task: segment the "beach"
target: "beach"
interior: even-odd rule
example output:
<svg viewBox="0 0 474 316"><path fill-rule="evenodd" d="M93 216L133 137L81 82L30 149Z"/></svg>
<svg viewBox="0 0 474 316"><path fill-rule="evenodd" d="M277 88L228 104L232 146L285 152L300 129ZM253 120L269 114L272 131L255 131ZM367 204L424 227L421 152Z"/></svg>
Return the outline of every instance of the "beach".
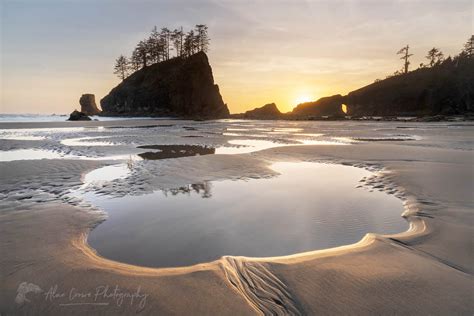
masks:
<svg viewBox="0 0 474 316"><path fill-rule="evenodd" d="M203 122L147 119L142 120L36 123L0 123L2 150L39 150L56 153L60 157L38 160L0 161L2 211L0 215L2 284L1 315L30 314L52 315L63 314L134 314L148 315L217 314L221 315L290 314L343 314L362 315L366 314L471 315L474 310L473 289L473 218L474 160L473 147L474 125L469 122L414 123L406 122L316 122L220 120ZM143 267L114 261L101 256L86 242L90 232L108 217L105 212L69 194L82 185L86 174L99 168L128 162L134 166L131 174L112 183L88 188L108 196L140 195L160 189L169 189L203 181L259 179L276 176L270 165L277 162L319 162L357 167L374 172L377 176L360 184L367 189L385 192L403 199L404 209L400 214L409 222L409 230L390 235L368 233L358 243L333 248L275 257L225 256L213 261L184 267L168 268ZM160 160L138 160L133 157L143 152L138 146L157 144L157 134L161 145L182 145L191 144L215 147L217 153ZM256 150L248 150L239 140L266 141L254 142ZM92 142L82 146L68 145L65 139Z"/></svg>

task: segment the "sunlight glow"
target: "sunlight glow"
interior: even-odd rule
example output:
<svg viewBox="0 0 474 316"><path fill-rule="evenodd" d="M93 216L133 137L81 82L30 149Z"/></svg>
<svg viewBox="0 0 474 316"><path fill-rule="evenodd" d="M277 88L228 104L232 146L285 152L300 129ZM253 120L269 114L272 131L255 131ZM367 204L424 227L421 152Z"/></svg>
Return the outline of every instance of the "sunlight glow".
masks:
<svg viewBox="0 0 474 316"><path fill-rule="evenodd" d="M299 95L294 101L294 106L295 106L302 103L310 102L316 100L316 98L314 98L308 95Z"/></svg>
<svg viewBox="0 0 474 316"><path fill-rule="evenodd" d="M342 111L346 114L347 114L347 106L344 104L342 104L341 107Z"/></svg>

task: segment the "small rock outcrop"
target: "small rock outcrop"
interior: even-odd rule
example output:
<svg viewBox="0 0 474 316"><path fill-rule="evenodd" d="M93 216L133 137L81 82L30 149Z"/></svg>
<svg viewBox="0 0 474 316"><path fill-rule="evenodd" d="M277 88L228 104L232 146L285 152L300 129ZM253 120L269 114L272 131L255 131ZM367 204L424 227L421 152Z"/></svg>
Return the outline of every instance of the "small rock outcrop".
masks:
<svg viewBox="0 0 474 316"><path fill-rule="evenodd" d="M342 109L343 97L340 94L321 98L316 101L303 103L296 106L291 113L292 116L301 117L320 117L327 116L336 118L337 117L344 117L345 114Z"/></svg>
<svg viewBox="0 0 474 316"><path fill-rule="evenodd" d="M212 71L207 56L203 51L186 58L179 57L147 66L135 72L123 81L101 100L102 115L141 116L164 116L199 119L209 119L224 118L229 116L229 111L220 94L218 86L214 82Z"/></svg>
<svg viewBox="0 0 474 316"><path fill-rule="evenodd" d="M68 119L68 121L89 121L92 119L84 113L76 110L74 110L70 115L70 116Z"/></svg>
<svg viewBox="0 0 474 316"><path fill-rule="evenodd" d="M247 111L241 115L243 116L241 117L248 119L278 119L282 117L282 114L277 107L275 103L270 103L258 108L256 108L252 110Z"/></svg>
<svg viewBox="0 0 474 316"><path fill-rule="evenodd" d="M87 115L97 115L101 112L98 108L95 101L95 95L93 94L84 94L80 97L79 102L81 106L81 112Z"/></svg>

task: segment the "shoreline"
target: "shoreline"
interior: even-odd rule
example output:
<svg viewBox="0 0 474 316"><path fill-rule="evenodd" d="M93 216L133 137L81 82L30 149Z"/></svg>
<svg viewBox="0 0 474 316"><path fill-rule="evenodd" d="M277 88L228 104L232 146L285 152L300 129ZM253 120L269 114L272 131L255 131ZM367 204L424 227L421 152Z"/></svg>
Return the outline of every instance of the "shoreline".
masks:
<svg viewBox="0 0 474 316"><path fill-rule="evenodd" d="M468 115L461 115L445 116L441 115L417 117L413 116L403 117L405 116L378 116L355 118L303 118L299 117L291 118L254 118L232 117L213 119L209 119L170 117L155 117L153 116L139 117L133 116L105 116L103 117L118 118L112 120L70 121L66 120L62 121L0 121L0 129L8 129L51 128L86 127L105 126L134 126L137 122L144 126L148 125L165 124L176 122L200 122L204 124L211 122L227 121L262 122L326 122L330 123L345 122L362 122L373 123L382 122L426 124L433 123L472 123L474 120L474 116Z"/></svg>

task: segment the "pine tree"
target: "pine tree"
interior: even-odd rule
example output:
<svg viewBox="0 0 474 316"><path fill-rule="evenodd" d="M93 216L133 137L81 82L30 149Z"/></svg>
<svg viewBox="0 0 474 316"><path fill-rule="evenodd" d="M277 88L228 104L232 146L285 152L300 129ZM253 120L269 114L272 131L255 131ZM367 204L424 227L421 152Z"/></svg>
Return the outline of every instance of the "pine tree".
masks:
<svg viewBox="0 0 474 316"><path fill-rule="evenodd" d="M160 34L158 31L156 25L152 30L150 35L148 39L147 40L147 44L149 51L149 55L150 63L157 63L161 61L163 54L163 46L161 43L160 38Z"/></svg>
<svg viewBox="0 0 474 316"><path fill-rule="evenodd" d="M173 41L173 45L176 52L176 56L180 58L183 54L183 43L184 35L182 27L179 30L177 29L174 30L171 35L171 40Z"/></svg>
<svg viewBox="0 0 474 316"><path fill-rule="evenodd" d="M114 68L114 74L116 74L119 78L123 80L128 77L129 67L129 63L128 59L125 56L121 55L116 59L116 62Z"/></svg>
<svg viewBox="0 0 474 316"><path fill-rule="evenodd" d="M464 48L462 52L469 58L472 58L474 55L474 35L471 35L471 36L468 40L464 45Z"/></svg>
<svg viewBox="0 0 474 316"><path fill-rule="evenodd" d="M429 50L427 55L425 58L429 60L429 64L431 68L432 67L439 64L443 61L444 57L444 54L438 49L434 47L430 50Z"/></svg>
<svg viewBox="0 0 474 316"><path fill-rule="evenodd" d="M405 46L407 47L404 47L397 52L397 54L401 54L403 55L400 59L404 60L404 68L403 73L406 74L408 73L408 68L410 63L409 58L414 55L413 54L409 54L409 45Z"/></svg>
<svg viewBox="0 0 474 316"><path fill-rule="evenodd" d="M196 40L193 29L186 34L184 41L184 52L186 57L188 57L195 53L196 47Z"/></svg>
<svg viewBox="0 0 474 316"><path fill-rule="evenodd" d="M161 29L160 37L162 45L163 45L163 55L165 60L168 60L170 56L170 51L171 47L170 42L171 33L169 29L165 27Z"/></svg>
<svg viewBox="0 0 474 316"><path fill-rule="evenodd" d="M195 26L197 47L198 51L200 51L207 52L209 47L210 40L208 34L208 27L204 24L199 24Z"/></svg>
<svg viewBox="0 0 474 316"><path fill-rule="evenodd" d="M138 68L143 68L149 65L149 60L150 50L147 44L147 41L145 41L141 40L137 45L135 49L132 54L132 63L134 68L136 69L139 64Z"/></svg>

